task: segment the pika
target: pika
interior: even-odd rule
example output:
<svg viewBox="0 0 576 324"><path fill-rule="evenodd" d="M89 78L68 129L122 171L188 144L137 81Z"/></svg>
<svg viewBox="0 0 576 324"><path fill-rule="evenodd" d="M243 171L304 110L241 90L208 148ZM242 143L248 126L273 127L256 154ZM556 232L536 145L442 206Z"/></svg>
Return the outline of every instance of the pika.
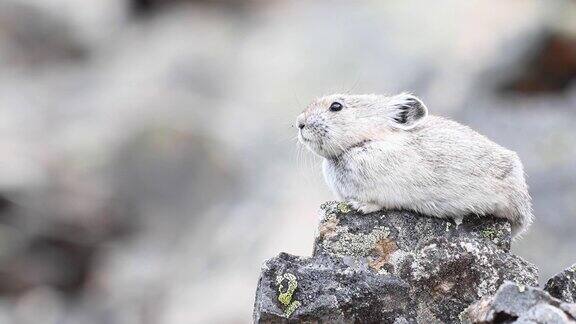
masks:
<svg viewBox="0 0 576 324"><path fill-rule="evenodd" d="M336 94L323 97L313 101L297 119L298 138L308 149L323 158L323 175L329 187L339 200L344 200L363 213L369 213L384 209L405 209L440 218L452 218L458 222L468 215L493 216L510 220L513 236L524 232L533 220L530 194L524 178L523 166L516 153L497 144L468 127L443 117L429 115L427 108L420 99L411 94L402 93L394 96Z"/></svg>

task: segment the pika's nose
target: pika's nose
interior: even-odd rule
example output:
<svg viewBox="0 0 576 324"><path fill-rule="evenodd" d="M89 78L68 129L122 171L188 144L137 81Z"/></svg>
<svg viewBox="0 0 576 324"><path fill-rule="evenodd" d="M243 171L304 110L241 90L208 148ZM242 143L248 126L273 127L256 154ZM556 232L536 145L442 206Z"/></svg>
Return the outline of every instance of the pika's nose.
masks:
<svg viewBox="0 0 576 324"><path fill-rule="evenodd" d="M298 123L298 128L301 129L303 129L305 126L305 124L301 122Z"/></svg>

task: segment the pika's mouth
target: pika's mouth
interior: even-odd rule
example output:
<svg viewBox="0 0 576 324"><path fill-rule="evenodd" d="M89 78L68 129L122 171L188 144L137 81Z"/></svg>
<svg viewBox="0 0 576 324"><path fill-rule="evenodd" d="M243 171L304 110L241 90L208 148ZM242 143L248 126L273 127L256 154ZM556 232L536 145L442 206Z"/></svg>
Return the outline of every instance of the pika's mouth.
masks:
<svg viewBox="0 0 576 324"><path fill-rule="evenodd" d="M312 140L304 136L304 134L302 130L303 129L300 129L298 135L299 139L303 142L312 142Z"/></svg>
<svg viewBox="0 0 576 324"><path fill-rule="evenodd" d="M353 150L351 149L357 148L361 148L370 143L372 141L368 139L367 139L359 142L348 147L347 147L346 151Z"/></svg>

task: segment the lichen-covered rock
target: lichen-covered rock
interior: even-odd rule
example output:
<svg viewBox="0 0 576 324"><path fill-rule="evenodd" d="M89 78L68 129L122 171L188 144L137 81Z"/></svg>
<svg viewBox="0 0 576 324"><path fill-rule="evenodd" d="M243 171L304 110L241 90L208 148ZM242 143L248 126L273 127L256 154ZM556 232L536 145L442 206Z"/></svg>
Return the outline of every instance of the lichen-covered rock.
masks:
<svg viewBox="0 0 576 324"><path fill-rule="evenodd" d="M576 302L576 263L569 268L560 273L548 280L546 284L544 290L548 291L552 296L567 302L572 303Z"/></svg>
<svg viewBox="0 0 576 324"><path fill-rule="evenodd" d="M576 319L575 314L576 304L569 304L551 296L546 292L541 289L517 284L510 282L505 282L497 291L493 296L485 296L479 301L468 307L462 314L461 318L464 323L482 324L497 323L544 323L549 324L572 323L576 323Z"/></svg>
<svg viewBox="0 0 576 324"><path fill-rule="evenodd" d="M282 254L264 263L257 291L254 314L254 322L267 323L310 321L352 323L356 322L415 323L456 322L465 308L483 296L493 294L505 280L527 285L537 285L537 269L522 259L509 253L511 237L509 224L504 220L474 217L466 218L458 225L451 221L428 217L405 211L382 211L367 215L353 211L347 204L331 202L323 205L312 257L304 258Z"/></svg>
<svg viewBox="0 0 576 324"><path fill-rule="evenodd" d="M409 302L409 287L405 282L393 276L380 275L369 268L366 263L360 262L348 257L343 258L326 256L304 258L282 253L279 256L266 261L262 269L255 306L255 321L260 323L281 322L286 318L296 321L312 321L321 319L328 322L353 322L358 318L364 322L392 322L407 310Z"/></svg>

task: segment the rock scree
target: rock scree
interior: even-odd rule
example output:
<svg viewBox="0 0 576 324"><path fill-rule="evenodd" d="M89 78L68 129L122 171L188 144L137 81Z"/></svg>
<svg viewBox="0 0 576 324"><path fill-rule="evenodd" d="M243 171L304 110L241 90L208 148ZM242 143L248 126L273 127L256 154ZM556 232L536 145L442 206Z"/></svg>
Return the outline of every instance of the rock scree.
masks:
<svg viewBox="0 0 576 324"><path fill-rule="evenodd" d="M568 303L553 297L545 291L541 289L517 284L510 282L505 282L493 296L487 296L467 308L461 317L462 322L467 323L481 324L488 323L536 323L553 324L576 323L576 304L572 303Z"/></svg>
<svg viewBox="0 0 576 324"><path fill-rule="evenodd" d="M572 265L572 266L548 280L546 284L544 289L552 296L562 300L566 302L572 303L576 303L576 264Z"/></svg>
<svg viewBox="0 0 576 324"><path fill-rule="evenodd" d="M258 284L254 308L254 323L459 323L468 307L482 298L496 293L501 285L506 282L520 287L537 286L537 268L521 258L510 253L511 233L510 225L506 220L484 217L465 217L459 225L453 221L429 217L408 211L380 211L365 216L344 203L328 202L321 206L320 221L311 257L301 257L282 253L264 263Z"/></svg>

